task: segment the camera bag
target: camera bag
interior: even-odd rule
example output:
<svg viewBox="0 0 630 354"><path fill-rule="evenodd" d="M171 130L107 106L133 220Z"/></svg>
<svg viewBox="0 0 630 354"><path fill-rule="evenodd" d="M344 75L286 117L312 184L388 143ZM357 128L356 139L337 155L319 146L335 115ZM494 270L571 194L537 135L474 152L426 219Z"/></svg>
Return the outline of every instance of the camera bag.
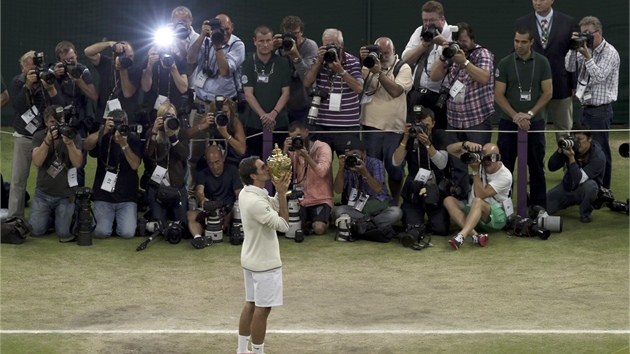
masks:
<svg viewBox="0 0 630 354"><path fill-rule="evenodd" d="M180 202L181 196L180 192L177 188L160 184L157 189L156 197L159 202L163 204L177 204Z"/></svg>
<svg viewBox="0 0 630 354"><path fill-rule="evenodd" d="M1 243L14 244L21 244L25 242L26 237L30 234L31 230L31 226L20 217L9 217L1 221Z"/></svg>
<svg viewBox="0 0 630 354"><path fill-rule="evenodd" d="M373 220L369 217L365 217L353 220L351 224L351 233L354 239L359 239L376 242L383 243L388 243L395 234L392 228L389 226L381 228L377 226Z"/></svg>

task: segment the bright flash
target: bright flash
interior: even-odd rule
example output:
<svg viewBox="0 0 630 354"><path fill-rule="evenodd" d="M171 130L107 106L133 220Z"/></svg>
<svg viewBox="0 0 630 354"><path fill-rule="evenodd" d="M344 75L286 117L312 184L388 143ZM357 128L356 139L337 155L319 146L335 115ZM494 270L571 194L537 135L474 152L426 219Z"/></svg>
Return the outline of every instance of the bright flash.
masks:
<svg viewBox="0 0 630 354"><path fill-rule="evenodd" d="M169 47L173 43L174 35L171 29L167 27L163 27L159 29L158 29L155 34L155 42L157 46L162 47Z"/></svg>

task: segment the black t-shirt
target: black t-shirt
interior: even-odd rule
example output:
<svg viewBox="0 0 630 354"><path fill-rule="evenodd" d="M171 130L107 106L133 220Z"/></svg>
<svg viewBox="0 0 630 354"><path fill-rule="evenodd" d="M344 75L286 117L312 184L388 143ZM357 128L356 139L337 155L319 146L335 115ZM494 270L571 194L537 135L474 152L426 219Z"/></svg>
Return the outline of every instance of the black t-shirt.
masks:
<svg viewBox="0 0 630 354"><path fill-rule="evenodd" d="M68 170L73 168L68 152L68 148L62 140L62 137L54 141L54 150L51 148L48 149L48 154L41 167L37 167L37 178L36 185L38 189L47 194L54 197L69 197L74 195L74 189L70 187L68 183ZM48 130L42 130L35 133L32 140L34 148L42 146ZM48 172L48 168L54 163L52 162L58 159L64 164L64 168L53 178ZM81 151L82 145L81 136L77 133L73 139L76 147Z"/></svg>
<svg viewBox="0 0 630 354"><path fill-rule="evenodd" d="M61 93L64 99L64 107L70 105L75 107L78 115L77 119L82 119L87 116L88 102L88 98L74 81L67 74L57 79L57 80L61 88ZM88 68L84 65L77 62L77 66L82 73L82 78L87 85L93 84L93 78ZM66 122L68 122L68 117L66 117ZM69 124L73 124L75 122L69 122Z"/></svg>
<svg viewBox="0 0 630 354"><path fill-rule="evenodd" d="M152 72L152 84L150 90L144 93L143 103L150 108L154 108L155 102L159 94L168 97L170 102L178 109L180 108L183 94L179 91L170 72L170 69L164 68L159 60L153 65ZM175 64L180 74L185 75L187 74L187 64L185 60L174 54ZM148 63L148 56L142 63L141 68L146 68Z"/></svg>
<svg viewBox="0 0 630 354"><path fill-rule="evenodd" d="M137 123L134 114L137 106L138 98L138 93L141 89L141 82L142 70L134 66L128 69L129 78L131 83L136 87L136 91L132 97L126 99L123 93L120 80L120 73L112 65L112 61L110 57L105 55L101 55L100 61L96 68L99 75L99 94L97 106L97 110L95 119L101 122L105 109L107 101L111 99L118 98L122 108L127 114L130 124Z"/></svg>
<svg viewBox="0 0 630 354"><path fill-rule="evenodd" d="M233 205L236 199L235 191L243 188L238 172L238 169L234 166L225 164L223 173L219 177L215 177L209 168L204 169L197 178L197 185L203 185L205 197L211 200L221 200L224 205Z"/></svg>
<svg viewBox="0 0 630 354"><path fill-rule="evenodd" d="M93 188L93 200L113 203L128 202L137 202L137 195L139 187L139 179L137 170L133 170L128 163L120 145L116 143L112 137L111 133L102 136L94 149L97 156L97 168ZM114 192L109 192L101 189L104 178L108 170L114 173L117 173L117 177ZM132 134L129 134L127 142L130 149L141 159L143 147L139 138Z"/></svg>
<svg viewBox="0 0 630 354"><path fill-rule="evenodd" d="M432 170L436 177L438 182L445 176L448 177L450 176L449 168L448 164L444 170L441 170L430 160L428 152L425 146L415 139L411 142L411 138L406 147L407 152L406 159L408 166L408 175L407 180L408 182L413 181L418 172L420 167ZM431 142L435 149L440 150L446 150L446 135L444 130L440 129L433 129L431 135ZM430 163L430 169L429 166L429 161Z"/></svg>

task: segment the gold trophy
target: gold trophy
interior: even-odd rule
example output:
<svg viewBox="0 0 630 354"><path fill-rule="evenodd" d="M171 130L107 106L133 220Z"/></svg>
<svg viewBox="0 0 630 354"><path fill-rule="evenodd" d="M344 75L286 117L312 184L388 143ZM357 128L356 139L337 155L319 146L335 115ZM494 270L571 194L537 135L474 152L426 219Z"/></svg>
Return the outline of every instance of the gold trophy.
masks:
<svg viewBox="0 0 630 354"><path fill-rule="evenodd" d="M280 180L286 175L292 173L292 165L291 160L288 156L283 154L281 149L277 146L279 145L275 143L275 147L272 151L272 155L267 158L267 165L271 171L272 177L276 180Z"/></svg>

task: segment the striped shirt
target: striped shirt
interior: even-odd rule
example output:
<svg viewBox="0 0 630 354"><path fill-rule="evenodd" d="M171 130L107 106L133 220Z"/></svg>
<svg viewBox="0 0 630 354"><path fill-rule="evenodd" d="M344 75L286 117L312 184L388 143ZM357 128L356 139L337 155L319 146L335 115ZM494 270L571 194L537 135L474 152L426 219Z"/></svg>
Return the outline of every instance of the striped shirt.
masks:
<svg viewBox="0 0 630 354"><path fill-rule="evenodd" d="M448 77L449 83L454 83L456 74L458 80L465 85L459 92L455 98L449 96L447 103L447 119L449 124L456 128L463 129L480 124L495 112L494 105L494 56L489 50L478 45L476 45L474 50L467 59L475 66L490 73L490 80L485 84L480 83L472 79L468 72L464 67L456 64L452 65L448 73Z"/></svg>
<svg viewBox="0 0 630 354"><path fill-rule="evenodd" d="M614 47L604 39L598 47L593 50L589 49L591 56L591 60L586 61L583 55L577 55L577 50L569 50L565 57L565 69L570 72L575 72L577 65L578 79L578 86L586 83L586 88L585 92L591 94L590 99L583 99L587 94L583 95L579 101L584 105L590 105L597 106L611 103L617 100L618 92L620 58L618 53Z"/></svg>
<svg viewBox="0 0 630 354"><path fill-rule="evenodd" d="M335 73L325 65L322 65L317 75L316 81L316 85L319 90L328 94L328 98L321 100L319 111L317 118L317 125L337 127L359 127L360 110L358 94L351 89L341 76ZM347 75L351 75L362 83L363 81L361 70L361 65L359 59L351 54L345 53L345 60L342 64L343 68L347 71ZM330 93L337 94L341 93L341 105L339 111L330 110Z"/></svg>

